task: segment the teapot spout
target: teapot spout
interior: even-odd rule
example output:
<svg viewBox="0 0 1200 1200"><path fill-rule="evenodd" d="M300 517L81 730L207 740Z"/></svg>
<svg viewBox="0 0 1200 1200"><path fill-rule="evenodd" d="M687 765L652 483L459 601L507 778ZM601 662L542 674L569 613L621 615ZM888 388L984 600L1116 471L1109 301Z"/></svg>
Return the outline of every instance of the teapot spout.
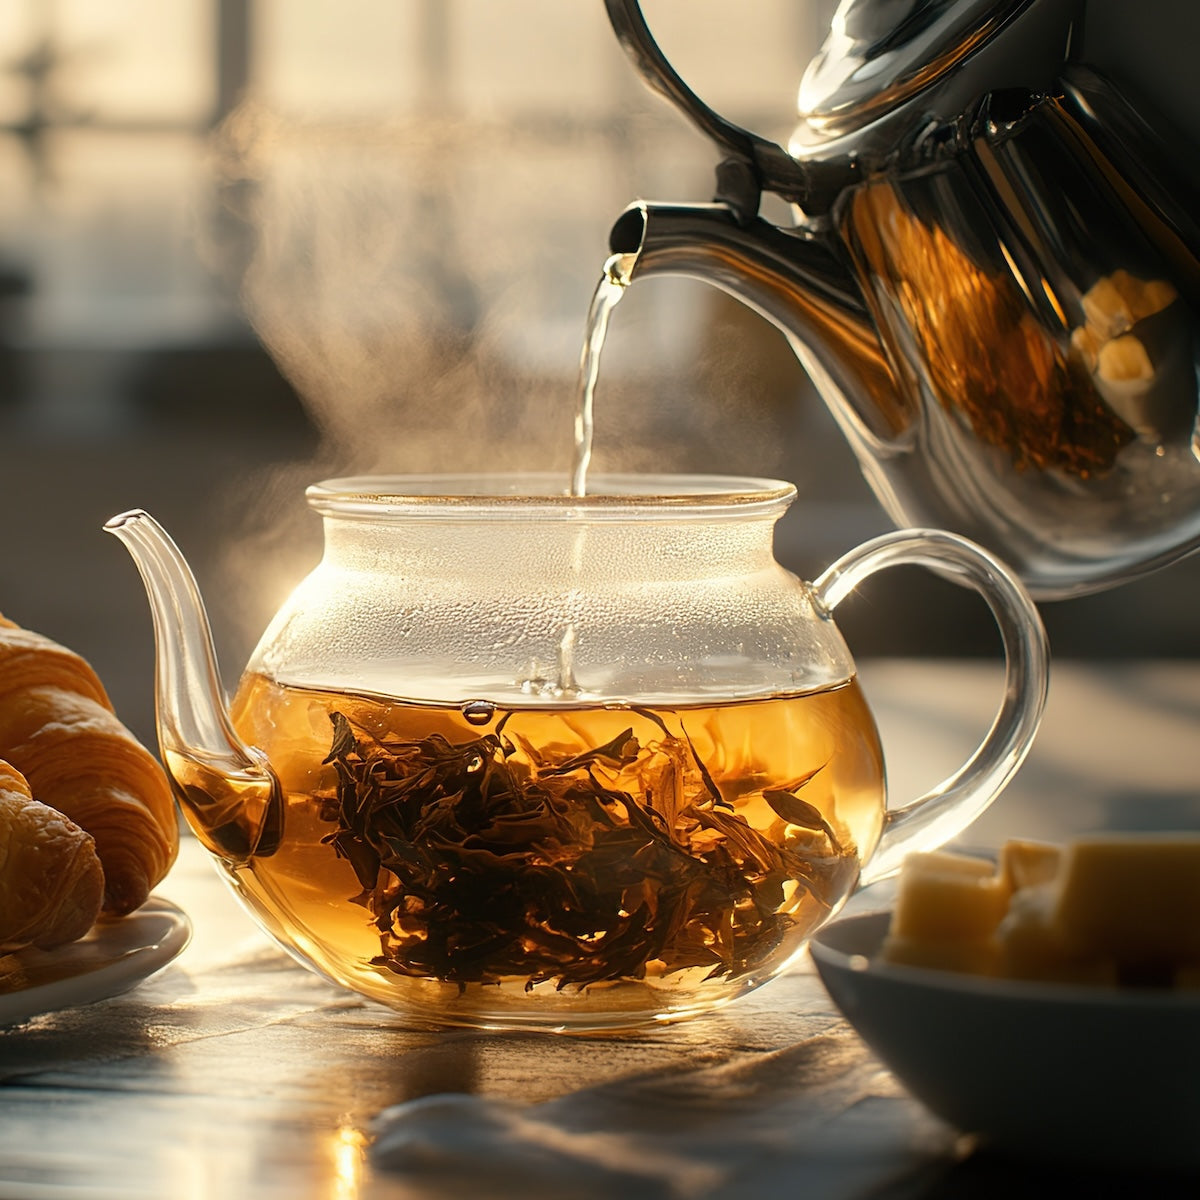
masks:
<svg viewBox="0 0 1200 1200"><path fill-rule="evenodd" d="M757 216L744 221L725 203L682 205L640 201L629 206L616 220L610 233L610 252L623 256L622 272L628 280L655 275L674 275L697 278L730 294L778 326L832 408L833 414L865 462L874 457L879 441L894 438L905 422L888 418L895 415L897 385L857 285L827 240L817 232L781 229Z"/></svg>
<svg viewBox="0 0 1200 1200"><path fill-rule="evenodd" d="M155 704L160 753L177 800L194 833L210 851L234 865L275 852L282 832L282 797L278 782L262 754L241 742L230 720L207 615L193 574L177 546L155 519L142 510L133 510L111 518L103 527L126 545L143 579L152 612L156 653Z"/></svg>

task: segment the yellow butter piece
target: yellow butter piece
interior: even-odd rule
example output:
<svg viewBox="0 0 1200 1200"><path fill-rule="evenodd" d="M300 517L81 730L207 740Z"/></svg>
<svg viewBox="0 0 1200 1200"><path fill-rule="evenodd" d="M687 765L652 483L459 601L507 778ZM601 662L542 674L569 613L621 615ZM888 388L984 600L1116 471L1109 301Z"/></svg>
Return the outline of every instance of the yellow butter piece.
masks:
<svg viewBox="0 0 1200 1200"><path fill-rule="evenodd" d="M1053 982L1116 984L1117 968L1113 959L1081 956L1073 952L1065 943L1054 919L1058 900L1057 889L1051 880L1020 889L1012 896L1008 912L997 929L997 974L1009 978Z"/></svg>
<svg viewBox="0 0 1200 1200"><path fill-rule="evenodd" d="M1177 290L1166 280L1152 280L1144 282L1134 313L1136 320L1156 314L1166 308L1178 298Z"/></svg>
<svg viewBox="0 0 1200 1200"><path fill-rule="evenodd" d="M1098 338L1107 340L1128 330L1134 322L1127 296L1123 294L1112 276L1101 277L1080 299L1087 324Z"/></svg>
<svg viewBox="0 0 1200 1200"><path fill-rule="evenodd" d="M890 935L912 942L983 941L992 935L1006 911L1010 891L989 861L941 851L908 856L901 870L890 928Z"/></svg>
<svg viewBox="0 0 1200 1200"><path fill-rule="evenodd" d="M1154 378L1154 367L1143 343L1134 334L1124 334L1104 344L1098 352L1096 370L1103 379L1115 382L1137 381L1144 382Z"/></svg>
<svg viewBox="0 0 1200 1200"><path fill-rule="evenodd" d="M1050 843L1028 840L1014 839L1005 843L1000 852L999 873L1010 889L1014 891L1051 882L1056 878L1063 853L1059 847Z"/></svg>
<svg viewBox="0 0 1200 1200"><path fill-rule="evenodd" d="M1126 269L1117 269L1109 278L1116 291L1121 297L1131 318L1135 323L1162 310L1176 299L1178 293L1168 281L1158 279L1144 280L1132 275Z"/></svg>
<svg viewBox="0 0 1200 1200"><path fill-rule="evenodd" d="M996 975L998 967L998 947L995 939L973 940L933 940L888 936L882 945L882 956L889 963L978 975Z"/></svg>
<svg viewBox="0 0 1200 1200"><path fill-rule="evenodd" d="M1111 958L1124 965L1200 961L1200 835L1146 835L1124 834L1079 839L1068 846L1064 857L1053 919L1057 933L1070 954L1077 957Z"/></svg>
<svg viewBox="0 0 1200 1200"><path fill-rule="evenodd" d="M1002 846L997 869L984 859L941 851L910 856L901 871L891 925L881 953L887 961L965 973L1052 982L1110 985L1121 983L1200 988L1200 834L1108 834L1077 839L1065 847L1017 838Z"/></svg>

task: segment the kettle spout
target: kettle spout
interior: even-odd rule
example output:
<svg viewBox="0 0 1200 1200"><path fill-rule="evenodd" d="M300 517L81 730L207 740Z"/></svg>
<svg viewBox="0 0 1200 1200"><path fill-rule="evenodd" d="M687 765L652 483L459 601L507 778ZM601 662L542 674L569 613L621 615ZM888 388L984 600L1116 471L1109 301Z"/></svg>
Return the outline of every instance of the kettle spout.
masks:
<svg viewBox="0 0 1200 1200"><path fill-rule="evenodd" d="M831 408L853 445L894 437L899 429L879 416L895 411L897 386L856 281L825 238L811 231L782 229L758 217L742 220L725 204L678 205L640 201L631 205L617 218L610 233L610 252L622 256L621 271L626 280L655 275L679 275L710 283L733 296L778 326L825 398L837 397Z"/></svg>
<svg viewBox="0 0 1200 1200"><path fill-rule="evenodd" d="M194 833L210 851L234 865L275 852L282 833L282 797L279 783L261 753L241 742L230 721L207 615L193 574L177 546L153 517L141 510L133 510L111 518L103 527L126 545L143 579L152 611L156 654L155 704L160 753L177 800Z"/></svg>

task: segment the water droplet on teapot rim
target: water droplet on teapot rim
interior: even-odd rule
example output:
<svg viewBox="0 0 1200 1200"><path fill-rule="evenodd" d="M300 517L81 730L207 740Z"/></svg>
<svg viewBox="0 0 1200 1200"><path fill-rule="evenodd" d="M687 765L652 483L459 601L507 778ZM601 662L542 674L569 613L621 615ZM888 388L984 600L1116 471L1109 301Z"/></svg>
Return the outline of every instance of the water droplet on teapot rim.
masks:
<svg viewBox="0 0 1200 1200"><path fill-rule="evenodd" d="M464 719L470 724L476 726L482 726L488 724L493 718L495 714L495 705L487 701L473 700L462 704L460 711Z"/></svg>

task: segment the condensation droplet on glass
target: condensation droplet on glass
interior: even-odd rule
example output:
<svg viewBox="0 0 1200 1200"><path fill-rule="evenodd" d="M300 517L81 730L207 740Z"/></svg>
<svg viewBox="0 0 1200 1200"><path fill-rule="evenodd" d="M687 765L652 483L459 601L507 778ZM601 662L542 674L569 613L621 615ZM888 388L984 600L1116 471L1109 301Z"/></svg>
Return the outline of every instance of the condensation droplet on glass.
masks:
<svg viewBox="0 0 1200 1200"><path fill-rule="evenodd" d="M465 767L466 772L470 774L478 773L482 769L484 762L482 756L476 754L471 756L467 761Z"/></svg>
<svg viewBox="0 0 1200 1200"><path fill-rule="evenodd" d="M463 717L470 725L479 726L488 724L493 718L495 714L495 707L491 702L477 700L464 703L460 710Z"/></svg>

